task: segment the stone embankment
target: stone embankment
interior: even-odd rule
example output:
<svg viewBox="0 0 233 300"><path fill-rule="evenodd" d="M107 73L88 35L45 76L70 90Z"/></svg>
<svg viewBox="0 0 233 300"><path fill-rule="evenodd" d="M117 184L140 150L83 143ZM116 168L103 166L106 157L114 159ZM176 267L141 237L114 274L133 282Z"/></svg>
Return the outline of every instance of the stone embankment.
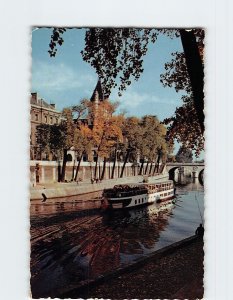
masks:
<svg viewBox="0 0 233 300"><path fill-rule="evenodd" d="M97 192L102 190L106 188L111 188L117 184L143 182L143 176L135 176L133 177L129 177L113 179L105 180L101 182L97 183L84 182L74 183L54 183L39 185L30 188L30 200L43 200L43 193L47 199L51 199L68 197L90 193ZM149 177L149 181L158 180L168 179L168 174L163 174L152 177Z"/></svg>
<svg viewBox="0 0 233 300"><path fill-rule="evenodd" d="M204 291L203 284L204 269L203 264L204 257L203 240L195 236L191 237L166 247L155 252L126 267L118 269L111 273L100 277L95 280L87 282L78 288L73 287L62 294L61 297L70 298L83 298L126 299L202 299Z"/></svg>

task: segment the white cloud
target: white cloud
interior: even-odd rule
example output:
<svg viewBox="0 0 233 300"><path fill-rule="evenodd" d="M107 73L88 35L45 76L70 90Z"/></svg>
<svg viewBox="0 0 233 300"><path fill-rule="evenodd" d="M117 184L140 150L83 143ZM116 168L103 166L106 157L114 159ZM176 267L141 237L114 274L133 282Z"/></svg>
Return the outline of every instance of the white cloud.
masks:
<svg viewBox="0 0 233 300"><path fill-rule="evenodd" d="M32 88L35 90L41 90L48 89L52 90L56 92L59 91L63 91L73 89L81 88L85 87L89 85L92 86L96 82L96 78L90 74L86 75L81 74L81 75L70 67L64 64L47 64L43 62L35 62L33 67L32 82Z"/></svg>
<svg viewBox="0 0 233 300"><path fill-rule="evenodd" d="M111 96L111 100L119 100L120 104L119 110L126 110L127 115L134 115L138 116L149 115L157 115L161 121L162 120L167 117L169 117L174 113L175 109L178 104L177 100L169 97L162 97L153 93L145 92L140 92L134 91L130 88L124 92L122 97L116 97L116 90Z"/></svg>
<svg viewBox="0 0 233 300"><path fill-rule="evenodd" d="M133 109L141 107L144 105L148 105L147 106L150 104L152 105L157 104L161 104L174 105L178 103L176 102L171 99L163 98L156 95L151 94L147 93L139 93L134 91L130 91L130 90L124 93L122 97L118 99L122 104L121 106L124 106L124 108Z"/></svg>

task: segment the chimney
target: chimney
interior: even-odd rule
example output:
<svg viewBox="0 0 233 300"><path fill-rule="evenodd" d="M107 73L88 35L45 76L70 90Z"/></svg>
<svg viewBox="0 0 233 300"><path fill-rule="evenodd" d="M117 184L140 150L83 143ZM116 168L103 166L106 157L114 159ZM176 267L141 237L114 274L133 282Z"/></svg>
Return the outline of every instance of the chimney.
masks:
<svg viewBox="0 0 233 300"><path fill-rule="evenodd" d="M33 92L32 94L31 92L31 96L32 100L34 100L37 104L37 92Z"/></svg>

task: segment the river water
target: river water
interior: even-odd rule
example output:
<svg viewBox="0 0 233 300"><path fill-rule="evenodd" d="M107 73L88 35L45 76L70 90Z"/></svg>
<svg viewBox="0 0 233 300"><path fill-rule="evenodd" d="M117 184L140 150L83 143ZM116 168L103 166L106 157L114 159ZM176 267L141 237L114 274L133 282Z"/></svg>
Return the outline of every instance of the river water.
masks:
<svg viewBox="0 0 233 300"><path fill-rule="evenodd" d="M81 198L73 199L67 203L61 202L50 204L31 205L31 288L33 298L45 297L57 297L69 289L77 286L85 280L95 278L100 275L113 270L120 266L125 265L147 254L194 234L196 228L202 221L204 206L204 188L197 182L191 182L185 185L177 186L177 194L176 203L163 204L159 211L155 205L120 212L104 213L99 210L99 194L84 197L92 197L92 201L83 203Z"/></svg>

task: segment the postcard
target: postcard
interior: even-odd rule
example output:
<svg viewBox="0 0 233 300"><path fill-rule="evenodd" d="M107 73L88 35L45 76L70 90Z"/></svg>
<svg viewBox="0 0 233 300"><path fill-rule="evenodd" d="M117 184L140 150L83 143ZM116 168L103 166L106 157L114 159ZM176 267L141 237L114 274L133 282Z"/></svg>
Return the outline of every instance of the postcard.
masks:
<svg viewBox="0 0 233 300"><path fill-rule="evenodd" d="M85 28L53 27L33 27L31 31L32 37L32 69L30 99L30 243L31 247L30 262L30 282L32 299L50 298L165 299L202 299L203 293L205 224L204 211L205 160L204 149L205 118L204 111L205 97L204 93L205 29L198 28L89 27Z"/></svg>

